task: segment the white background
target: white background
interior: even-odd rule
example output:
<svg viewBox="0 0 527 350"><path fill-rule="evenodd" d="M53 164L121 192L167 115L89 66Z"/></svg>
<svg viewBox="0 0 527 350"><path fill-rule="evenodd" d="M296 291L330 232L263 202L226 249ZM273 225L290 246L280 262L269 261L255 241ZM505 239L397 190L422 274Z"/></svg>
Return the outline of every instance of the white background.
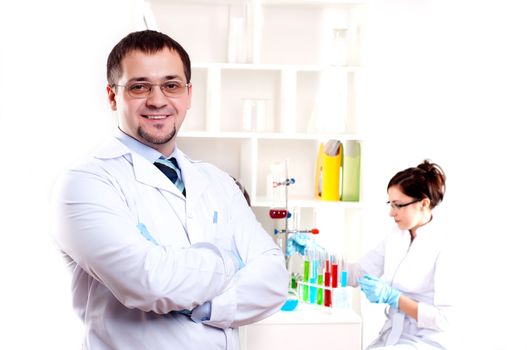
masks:
<svg viewBox="0 0 527 350"><path fill-rule="evenodd" d="M448 176L446 199L441 207L447 212L462 255L458 262L463 278L459 286L466 318L462 328L473 349L510 349L527 348L524 332L525 299L524 222L527 196L524 152L527 148L524 123L527 112L527 58L525 9L521 1L423 0L373 0L370 7L367 60L369 83L368 118L362 121L367 141L364 158L367 246L379 238L387 225L385 185L395 172L429 158L443 166ZM94 148L113 128L115 122L105 100L105 59L114 44L136 25L133 5L124 0L32 1L3 1L0 6L0 210L2 242L0 246L0 349L80 349L81 328L70 306L69 282L63 264L50 239L48 217L49 192L58 172ZM365 315L365 337L370 337L377 318L372 314Z"/></svg>

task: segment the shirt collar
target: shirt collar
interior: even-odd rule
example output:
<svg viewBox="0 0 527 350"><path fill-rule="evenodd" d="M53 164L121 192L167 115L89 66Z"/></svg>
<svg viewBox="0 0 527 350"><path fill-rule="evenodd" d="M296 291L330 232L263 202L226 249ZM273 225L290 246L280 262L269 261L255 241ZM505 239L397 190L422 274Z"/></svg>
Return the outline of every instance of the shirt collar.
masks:
<svg viewBox="0 0 527 350"><path fill-rule="evenodd" d="M165 158L160 152L142 143L125 133L120 129L118 127L116 134L116 138L132 151L143 157L152 163L161 157ZM177 147L174 147L174 151L167 159L171 157L176 157L177 151Z"/></svg>

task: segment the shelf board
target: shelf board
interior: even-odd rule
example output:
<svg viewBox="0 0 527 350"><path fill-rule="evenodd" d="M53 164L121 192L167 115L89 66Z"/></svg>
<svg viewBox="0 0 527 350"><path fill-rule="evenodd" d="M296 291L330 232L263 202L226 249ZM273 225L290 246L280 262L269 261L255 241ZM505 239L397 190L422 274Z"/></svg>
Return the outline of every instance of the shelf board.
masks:
<svg viewBox="0 0 527 350"><path fill-rule="evenodd" d="M286 133L254 132L220 132L198 131L186 131L178 133L178 137L185 138L222 138L239 139L284 140L301 140L316 141L334 139L349 141L353 140L362 141L362 137L357 134L333 134L319 133Z"/></svg>
<svg viewBox="0 0 527 350"><path fill-rule="evenodd" d="M298 6L317 5L362 5L366 4L371 0L260 0L261 5L294 5ZM176 0L178 1L170 0L148 0L148 2L153 3L175 3L186 4L184 3L193 4L219 5L240 4L238 5L246 4L252 2L249 0Z"/></svg>
<svg viewBox="0 0 527 350"><path fill-rule="evenodd" d="M361 141L362 139L359 134L342 133L344 134L330 133L332 134L326 133L257 133L256 136L259 139L276 139L285 140L283 139L292 140L314 140L316 141L333 139L346 140L352 140Z"/></svg>
<svg viewBox="0 0 527 350"><path fill-rule="evenodd" d="M345 72L356 72L364 69L364 66L354 65L343 66L321 65L313 64L309 65L303 64L264 64L242 63L229 63L207 62L196 62L192 64L192 68L201 69L216 68L226 70L259 70L276 71L291 70L301 72L321 72L327 70L334 69L341 70Z"/></svg>
<svg viewBox="0 0 527 350"><path fill-rule="evenodd" d="M244 132L222 132L200 131L183 131L178 133L177 137L184 138L216 138L237 139L249 139L254 137L254 133Z"/></svg>
<svg viewBox="0 0 527 350"><path fill-rule="evenodd" d="M371 0L261 0L262 5L297 5L301 6L312 5L326 5L324 6L333 5L366 5Z"/></svg>
<svg viewBox="0 0 527 350"><path fill-rule="evenodd" d="M308 198L290 198L288 202L288 207L319 208L324 208L331 207L349 209L362 209L362 202L338 201L323 201L318 199ZM251 201L251 205L254 207L270 208L274 206L271 200L265 198L257 197Z"/></svg>

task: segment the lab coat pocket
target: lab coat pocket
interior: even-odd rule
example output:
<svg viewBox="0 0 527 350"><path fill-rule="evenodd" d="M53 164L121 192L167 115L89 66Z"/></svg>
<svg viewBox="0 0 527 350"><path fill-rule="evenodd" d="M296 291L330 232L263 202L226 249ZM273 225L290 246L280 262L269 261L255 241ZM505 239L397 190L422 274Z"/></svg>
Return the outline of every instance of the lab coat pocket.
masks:
<svg viewBox="0 0 527 350"><path fill-rule="evenodd" d="M239 268L244 266L243 260L242 260L236 245L233 229L231 224L230 226L227 221L221 220L217 211L214 211L212 221L212 229L211 231L213 235L212 240L217 247L230 254L237 263Z"/></svg>
<svg viewBox="0 0 527 350"><path fill-rule="evenodd" d="M234 238L232 233L230 232L228 223L220 217L218 211L214 211L209 225L209 237L211 241L219 247L225 250L230 250L232 244L231 242Z"/></svg>

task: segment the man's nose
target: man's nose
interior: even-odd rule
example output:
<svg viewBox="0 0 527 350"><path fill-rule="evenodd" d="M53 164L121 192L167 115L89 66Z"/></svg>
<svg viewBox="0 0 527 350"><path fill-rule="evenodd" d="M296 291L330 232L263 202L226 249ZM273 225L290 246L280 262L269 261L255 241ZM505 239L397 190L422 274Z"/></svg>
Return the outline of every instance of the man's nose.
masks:
<svg viewBox="0 0 527 350"><path fill-rule="evenodd" d="M154 106L158 108L163 106L166 105L167 99L167 98L162 91L160 86L156 85L154 85L146 99L146 104L152 106Z"/></svg>

